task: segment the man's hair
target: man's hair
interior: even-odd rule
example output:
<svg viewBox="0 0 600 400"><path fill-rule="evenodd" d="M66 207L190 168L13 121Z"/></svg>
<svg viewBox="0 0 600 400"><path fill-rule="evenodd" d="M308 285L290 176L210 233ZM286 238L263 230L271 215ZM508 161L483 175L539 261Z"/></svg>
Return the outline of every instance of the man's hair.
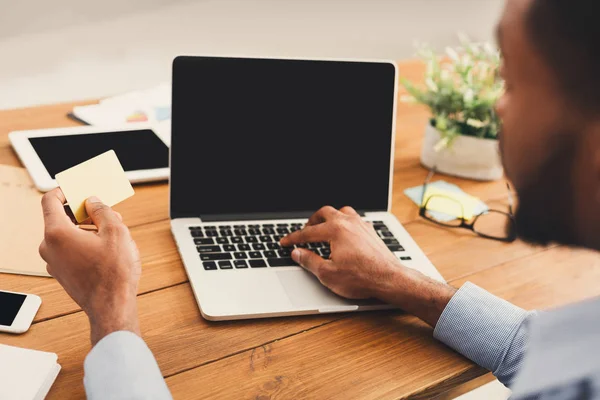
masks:
<svg viewBox="0 0 600 400"><path fill-rule="evenodd" d="M568 100L573 102L576 107L586 113L600 113L600 24L598 20L600 5L596 0L533 0L527 16L527 30L533 44L555 73L560 86Z"/></svg>

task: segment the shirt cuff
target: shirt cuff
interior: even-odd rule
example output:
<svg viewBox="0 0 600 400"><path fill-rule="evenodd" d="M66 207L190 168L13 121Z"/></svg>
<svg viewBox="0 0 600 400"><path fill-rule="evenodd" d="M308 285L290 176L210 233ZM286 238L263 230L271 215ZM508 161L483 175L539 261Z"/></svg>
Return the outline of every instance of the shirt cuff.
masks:
<svg viewBox="0 0 600 400"><path fill-rule="evenodd" d="M152 353L143 340L134 333L127 331L118 331L110 334L99 341L86 357L84 364L84 384L88 399L172 399L160 370Z"/></svg>
<svg viewBox="0 0 600 400"><path fill-rule="evenodd" d="M501 364L509 349L517 331L527 316L528 312L506 301L495 296L468 281L454 295L444 310L434 330L434 337L486 369L495 372Z"/></svg>

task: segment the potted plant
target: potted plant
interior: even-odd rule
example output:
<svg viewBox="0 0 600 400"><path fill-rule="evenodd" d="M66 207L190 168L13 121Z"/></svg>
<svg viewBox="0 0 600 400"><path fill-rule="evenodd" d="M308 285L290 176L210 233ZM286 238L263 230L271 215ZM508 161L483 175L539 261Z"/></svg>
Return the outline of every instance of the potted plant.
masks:
<svg viewBox="0 0 600 400"><path fill-rule="evenodd" d="M426 128L421 154L421 163L429 169L435 167L437 171L451 175L478 180L495 180L503 177L503 171L497 138L500 128L500 122L494 111L494 105L503 92L503 83L498 74L500 59L499 51L489 44L475 44L462 36L460 48L446 48L446 56L438 56L431 48L423 47L419 48L419 54L427 66L423 85L416 85L404 79L402 83L410 95L404 96L402 100L426 105L431 111L432 117Z"/></svg>

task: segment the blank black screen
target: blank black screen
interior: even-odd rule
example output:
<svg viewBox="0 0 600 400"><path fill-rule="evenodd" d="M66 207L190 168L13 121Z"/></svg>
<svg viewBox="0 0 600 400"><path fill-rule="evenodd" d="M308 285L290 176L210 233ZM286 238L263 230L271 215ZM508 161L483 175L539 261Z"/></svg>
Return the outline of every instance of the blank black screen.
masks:
<svg viewBox="0 0 600 400"><path fill-rule="evenodd" d="M26 297L25 295L3 292L0 291L0 325L11 326L21 307Z"/></svg>
<svg viewBox="0 0 600 400"><path fill-rule="evenodd" d="M31 144L53 180L56 174L107 151L114 150L125 171L129 171L164 168L168 168L169 149L152 130L140 130L138 131L110 132L105 133L44 137L28 138Z"/></svg>
<svg viewBox="0 0 600 400"><path fill-rule="evenodd" d="M264 213L311 212L325 205L341 206L350 205L363 211L387 209L389 184L395 85L395 66L387 63L247 59L204 57L177 57L173 67L173 94L171 160L171 217Z"/></svg>

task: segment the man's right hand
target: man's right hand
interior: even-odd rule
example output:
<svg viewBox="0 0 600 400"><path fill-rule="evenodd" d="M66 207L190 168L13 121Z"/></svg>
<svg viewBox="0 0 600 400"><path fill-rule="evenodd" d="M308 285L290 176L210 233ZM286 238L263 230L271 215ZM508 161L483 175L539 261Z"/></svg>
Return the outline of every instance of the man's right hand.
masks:
<svg viewBox="0 0 600 400"><path fill-rule="evenodd" d="M358 213L350 207L345 207L338 211L332 207L324 207L314 214L303 229L290 234L281 240L281 246L288 247L299 244L315 242L329 242L331 249L331 257L326 260L307 249L297 248L293 250L292 257L297 263L314 274L323 284L339 295L351 299L376 298L395 305L435 326L443 310L455 292L450 286L436 282L416 270L403 266L399 260L387 247L377 234L370 223L363 221Z"/></svg>
<svg viewBox="0 0 600 400"><path fill-rule="evenodd" d="M138 250L119 214L95 198L88 199L85 204L86 209L98 231L94 232L81 229L73 223L64 210L65 197L60 188L43 195L42 203L45 225L44 239L39 248L40 254L47 263L47 270L61 285L89 317L91 329L91 339L93 345L105 336L115 331L128 330L140 335L137 313L136 299L138 284L141 273L141 264Z"/></svg>

